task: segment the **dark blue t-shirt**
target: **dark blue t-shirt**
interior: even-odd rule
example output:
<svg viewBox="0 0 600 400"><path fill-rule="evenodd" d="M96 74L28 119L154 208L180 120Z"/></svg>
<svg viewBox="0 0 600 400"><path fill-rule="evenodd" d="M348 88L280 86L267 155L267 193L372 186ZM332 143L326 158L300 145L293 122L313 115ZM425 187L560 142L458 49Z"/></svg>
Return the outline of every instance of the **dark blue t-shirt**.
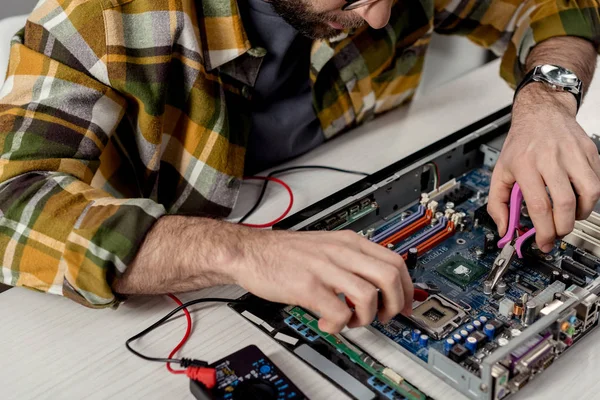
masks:
<svg viewBox="0 0 600 400"><path fill-rule="evenodd" d="M265 0L247 0L246 18L244 22L244 26L253 45L263 47L268 51L263 60L255 85L252 100L252 123L246 157L245 174L250 175L258 172L306 152L324 142L324 136L313 107L309 75L312 40L303 36L278 15Z"/></svg>

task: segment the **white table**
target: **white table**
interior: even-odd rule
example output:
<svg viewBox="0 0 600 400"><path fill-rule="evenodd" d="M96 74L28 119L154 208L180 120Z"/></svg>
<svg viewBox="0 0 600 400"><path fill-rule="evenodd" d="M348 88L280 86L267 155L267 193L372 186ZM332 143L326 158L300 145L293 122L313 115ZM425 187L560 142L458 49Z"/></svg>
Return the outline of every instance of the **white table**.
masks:
<svg viewBox="0 0 600 400"><path fill-rule="evenodd" d="M167 297L139 298L123 305L117 310L89 310L62 298L32 292L22 289L12 289L0 295L0 397L20 399L101 399L162 399L191 399L187 378L168 374L163 364L143 361L125 350L124 341L171 310L175 306ZM373 172L509 104L513 93L498 76L498 63L494 62L417 99L410 107L402 108L327 144L297 160L293 164L325 164ZM248 344L255 344L274 360L311 399L346 399L340 391L261 332L253 325L223 305L215 305L194 313L194 332L181 355L213 361ZM517 399L594 398L599 391L600 347L593 342L600 340L600 332L595 332L521 392ZM391 366L430 395L439 400L464 399L460 394L366 329L356 329L349 335L382 362ZM355 181L359 177L320 171L291 174L284 178L296 194L295 212ZM165 357L183 334L185 321L181 318L148 336L135 345L146 353ZM251 221L266 221L278 216L287 204L287 194L273 185L263 205ZM600 100L600 83L591 92L580 114L580 121L589 133L600 132L600 118L596 118ZM244 292L240 288L226 287L207 290L182 296L183 300L204 296L236 297ZM241 215L250 205L252 198L238 205L236 214ZM250 198L257 186L251 184L243 189Z"/></svg>

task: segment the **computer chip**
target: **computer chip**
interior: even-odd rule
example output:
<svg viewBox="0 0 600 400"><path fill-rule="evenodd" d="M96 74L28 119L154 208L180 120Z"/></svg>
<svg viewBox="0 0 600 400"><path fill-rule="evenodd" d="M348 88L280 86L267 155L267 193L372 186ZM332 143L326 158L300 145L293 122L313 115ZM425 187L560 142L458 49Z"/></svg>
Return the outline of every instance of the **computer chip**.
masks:
<svg viewBox="0 0 600 400"><path fill-rule="evenodd" d="M486 268L480 266L475 263L460 256L455 256L450 258L437 268L437 272L454 283L464 288L477 280L487 272Z"/></svg>

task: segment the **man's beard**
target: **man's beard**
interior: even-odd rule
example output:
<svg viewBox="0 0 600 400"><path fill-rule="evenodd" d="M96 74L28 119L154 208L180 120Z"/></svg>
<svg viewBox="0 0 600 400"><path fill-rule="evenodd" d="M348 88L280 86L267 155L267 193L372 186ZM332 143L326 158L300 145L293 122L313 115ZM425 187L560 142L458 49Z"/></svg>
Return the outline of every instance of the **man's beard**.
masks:
<svg viewBox="0 0 600 400"><path fill-rule="evenodd" d="M339 35L341 31L330 26L327 22L332 22L340 24L346 29L353 29L361 27L366 22L358 15L351 12L345 12L341 15L338 13L328 12L316 12L311 10L307 0L271 0L270 3L275 11L289 24L306 37L313 39L322 39L331 38Z"/></svg>

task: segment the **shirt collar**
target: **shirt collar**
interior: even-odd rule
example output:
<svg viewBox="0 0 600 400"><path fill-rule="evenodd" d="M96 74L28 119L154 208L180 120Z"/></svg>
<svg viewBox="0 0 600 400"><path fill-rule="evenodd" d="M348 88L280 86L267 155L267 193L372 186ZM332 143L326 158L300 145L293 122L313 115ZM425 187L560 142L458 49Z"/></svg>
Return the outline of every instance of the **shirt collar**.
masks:
<svg viewBox="0 0 600 400"><path fill-rule="evenodd" d="M243 25L237 0L226 1L220 0L203 0L196 3L200 8L199 13L202 17L199 22L200 34L204 50L204 63L207 70L210 71L220 67L247 52L252 47Z"/></svg>

